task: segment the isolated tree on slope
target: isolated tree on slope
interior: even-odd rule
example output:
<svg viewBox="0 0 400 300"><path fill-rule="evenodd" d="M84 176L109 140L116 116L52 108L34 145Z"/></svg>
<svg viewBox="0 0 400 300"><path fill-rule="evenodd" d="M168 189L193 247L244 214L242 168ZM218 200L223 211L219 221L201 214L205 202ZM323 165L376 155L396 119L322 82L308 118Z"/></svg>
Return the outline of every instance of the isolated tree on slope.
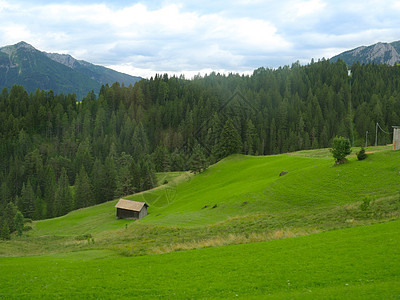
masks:
<svg viewBox="0 0 400 300"><path fill-rule="evenodd" d="M340 137L335 137L333 141L333 144L331 149L330 150L335 160L335 164L340 164L348 161L344 158L352 152L350 142L348 138Z"/></svg>

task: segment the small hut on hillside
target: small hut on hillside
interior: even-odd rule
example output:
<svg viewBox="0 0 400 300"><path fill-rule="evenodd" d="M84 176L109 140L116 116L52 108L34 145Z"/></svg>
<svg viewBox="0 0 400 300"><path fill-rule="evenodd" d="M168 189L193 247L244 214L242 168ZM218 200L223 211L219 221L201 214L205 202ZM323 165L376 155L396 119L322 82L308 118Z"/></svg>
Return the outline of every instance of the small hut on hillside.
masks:
<svg viewBox="0 0 400 300"><path fill-rule="evenodd" d="M147 209L148 205L144 202L140 202L123 199L121 198L115 206L117 209L117 218L124 219L140 219L146 216L147 214Z"/></svg>

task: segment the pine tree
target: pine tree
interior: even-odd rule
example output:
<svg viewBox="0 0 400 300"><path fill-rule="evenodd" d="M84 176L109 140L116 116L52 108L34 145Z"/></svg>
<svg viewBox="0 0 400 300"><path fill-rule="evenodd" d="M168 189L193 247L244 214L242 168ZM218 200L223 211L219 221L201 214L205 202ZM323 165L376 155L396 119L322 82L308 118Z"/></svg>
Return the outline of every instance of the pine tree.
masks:
<svg viewBox="0 0 400 300"><path fill-rule="evenodd" d="M146 132L142 123L139 123L136 127L133 136L132 141L132 145L134 149L133 151L133 155L134 159L138 159L149 153L149 143L148 138Z"/></svg>
<svg viewBox="0 0 400 300"><path fill-rule="evenodd" d="M69 184L68 177L64 168L63 168L61 172L61 175L58 182L58 186L55 194L55 198L53 212L54 210L54 216L59 216L64 215L73 210L74 206L73 200Z"/></svg>
<svg viewBox="0 0 400 300"><path fill-rule="evenodd" d="M143 183L141 189L143 190L147 190L152 188L156 186L157 182L156 176L155 175L154 168L151 163L147 160L143 162L142 173Z"/></svg>
<svg viewBox="0 0 400 300"><path fill-rule="evenodd" d="M168 151L165 146L161 145L162 146L158 146L153 155L153 159L155 170L158 172L165 172L169 171L170 168L169 155Z"/></svg>
<svg viewBox="0 0 400 300"><path fill-rule="evenodd" d="M33 219L38 220L46 218L47 212L47 206L45 202L42 198L37 196L35 200L35 210L33 215Z"/></svg>
<svg viewBox="0 0 400 300"><path fill-rule="evenodd" d="M9 240L11 238L10 235L10 231L8 223L4 218L3 223L1 229L1 238L4 240Z"/></svg>
<svg viewBox="0 0 400 300"><path fill-rule="evenodd" d="M204 152L202 148L199 144L197 144L194 149L191 157L189 161L190 171L191 171L196 174L196 173L200 173L205 170L208 166L208 162L204 154Z"/></svg>
<svg viewBox="0 0 400 300"><path fill-rule="evenodd" d="M15 215L16 215L19 210L18 209L12 202L9 202L6 206L3 213L3 219L7 222L10 233L11 232L15 231L14 222Z"/></svg>
<svg viewBox="0 0 400 300"><path fill-rule="evenodd" d="M114 199L115 192L116 188L116 172L115 165L113 160L110 156L106 158L104 166L104 184L102 188L103 197L104 201L109 201L113 199Z"/></svg>
<svg viewBox="0 0 400 300"><path fill-rule="evenodd" d="M130 167L132 163L133 160L131 156L124 152L120 154L122 155L118 161L118 172L116 178L116 186L117 184L116 192L116 196L119 197L125 195L133 194L135 190L134 187L134 181Z"/></svg>
<svg viewBox="0 0 400 300"><path fill-rule="evenodd" d="M56 180L53 168L50 164L46 168L45 175L46 181L45 179L44 194L44 200L46 204L47 211L46 215L49 219L50 218L54 216L53 210L54 204L54 199L57 187L56 186Z"/></svg>
<svg viewBox="0 0 400 300"><path fill-rule="evenodd" d="M242 147L242 144L240 136L238 132L234 126L232 120L228 119L225 124L223 129L218 143L217 152L219 158L223 158L232 154L239 153Z"/></svg>
<svg viewBox="0 0 400 300"><path fill-rule="evenodd" d="M14 223L15 229L17 232L18 236L22 236L23 229L24 225L24 218L21 212L19 211L18 210L14 218Z"/></svg>
<svg viewBox="0 0 400 300"><path fill-rule="evenodd" d="M94 163L93 168L91 173L92 183L92 189L95 201L97 204L101 203L105 201L104 199L103 188L105 185L104 167L100 160L96 159Z"/></svg>
<svg viewBox="0 0 400 300"><path fill-rule="evenodd" d="M254 151L256 139L256 136L255 127L252 121L250 120L248 120L246 124L246 130L245 137L244 150L245 154L252 155L253 155L255 151Z"/></svg>
<svg viewBox="0 0 400 300"><path fill-rule="evenodd" d="M6 182L5 181L1 183L0 190L0 208L5 207L7 203L11 202L12 200L12 195L10 190Z"/></svg>
<svg viewBox="0 0 400 300"><path fill-rule="evenodd" d="M24 183L23 185L21 195L21 201L22 207L19 207L19 208L27 218L33 218L34 213L35 209L34 205L35 199L35 195L33 189L31 185L30 180L28 180L26 186Z"/></svg>
<svg viewBox="0 0 400 300"><path fill-rule="evenodd" d="M93 195L89 177L88 176L83 165L82 164L80 172L76 178L75 183L75 204L76 208L80 208L89 206L95 204L95 200Z"/></svg>
<svg viewBox="0 0 400 300"><path fill-rule="evenodd" d="M131 163L130 167L130 171L131 177L133 181L133 188L135 192L140 192L142 189L142 181L143 181L141 169L141 163L139 162L135 162L134 159Z"/></svg>

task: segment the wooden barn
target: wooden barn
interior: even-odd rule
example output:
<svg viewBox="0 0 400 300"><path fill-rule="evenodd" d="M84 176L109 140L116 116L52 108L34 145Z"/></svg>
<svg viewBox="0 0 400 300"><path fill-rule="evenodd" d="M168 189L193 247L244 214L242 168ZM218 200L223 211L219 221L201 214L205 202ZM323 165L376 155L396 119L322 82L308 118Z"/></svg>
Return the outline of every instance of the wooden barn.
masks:
<svg viewBox="0 0 400 300"><path fill-rule="evenodd" d="M148 205L144 202L140 202L123 199L121 198L115 206L117 209L117 218L124 219L140 219L146 216L147 214L147 209Z"/></svg>

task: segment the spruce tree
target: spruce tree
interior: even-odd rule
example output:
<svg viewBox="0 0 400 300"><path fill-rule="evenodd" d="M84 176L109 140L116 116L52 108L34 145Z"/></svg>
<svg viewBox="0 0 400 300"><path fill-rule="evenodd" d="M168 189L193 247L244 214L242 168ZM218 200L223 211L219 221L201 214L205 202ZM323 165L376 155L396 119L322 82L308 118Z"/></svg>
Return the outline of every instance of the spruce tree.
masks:
<svg viewBox="0 0 400 300"><path fill-rule="evenodd" d="M79 173L75 181L75 204L76 208L81 208L93 205L95 202L91 187L90 180L85 170L85 167L82 165Z"/></svg>
<svg viewBox="0 0 400 300"><path fill-rule="evenodd" d="M14 223L15 229L18 235L18 236L22 236L23 229L24 225L24 218L21 212L19 211L18 210L14 218Z"/></svg>
<svg viewBox="0 0 400 300"><path fill-rule="evenodd" d="M53 168L50 164L46 167L45 174L46 181L45 179L44 194L44 200L46 204L47 211L46 215L49 219L50 218L54 216L53 210L54 204L54 199L57 187L56 179L55 176Z"/></svg>
<svg viewBox="0 0 400 300"><path fill-rule="evenodd" d="M141 187L142 190L147 190L155 187L157 183L157 180L155 175L154 168L151 163L147 160L143 162L142 173L143 183Z"/></svg>
<svg viewBox="0 0 400 300"><path fill-rule="evenodd" d="M93 168L91 173L93 193L95 201L98 204L104 202L103 188L105 184L104 167L100 160L96 159L94 163Z"/></svg>
<svg viewBox="0 0 400 300"><path fill-rule="evenodd" d="M105 161L104 168L104 174L103 172L104 180L104 184L102 188L102 192L104 201L109 201L113 199L114 199L115 192L116 188L116 172L115 165L113 159L109 156L108 156Z"/></svg>
<svg viewBox="0 0 400 300"><path fill-rule="evenodd" d="M219 143L218 141L217 153L219 158L221 159L232 154L239 153L242 147L242 143L241 138L233 123L231 119L228 119L225 124L220 136Z"/></svg>
<svg viewBox="0 0 400 300"><path fill-rule="evenodd" d="M244 150L245 154L252 155L255 153L254 148L255 148L256 136L255 126L251 120L248 120L246 124L246 130L245 137Z"/></svg>
<svg viewBox="0 0 400 300"><path fill-rule="evenodd" d="M61 172L61 175L58 182L58 186L55 194L54 209L53 207L54 212L54 216L59 216L67 214L69 212L74 209L73 199L72 196L69 184L68 177L64 168L63 168Z"/></svg>
<svg viewBox="0 0 400 300"><path fill-rule="evenodd" d="M10 235L10 231L8 223L4 218L3 223L1 229L1 238L4 240L9 240L11 238Z"/></svg>
<svg viewBox="0 0 400 300"><path fill-rule="evenodd" d="M208 166L208 162L204 154L204 152L202 148L199 144L197 144L194 149L191 157L189 161L190 171L191 171L196 174L196 173L200 173L205 170Z"/></svg>
<svg viewBox="0 0 400 300"><path fill-rule="evenodd" d="M30 180L28 180L26 186L24 183L23 185L21 195L21 201L22 207L18 207L23 213L24 216L28 218L33 218L34 213L35 209L34 205L35 199L36 198L33 189L31 185Z"/></svg>
<svg viewBox="0 0 400 300"><path fill-rule="evenodd" d="M3 220L7 222L9 229L10 233L11 232L15 231L14 222L15 215L16 215L19 210L18 209L12 202L9 202L6 206L3 213Z"/></svg>
<svg viewBox="0 0 400 300"><path fill-rule="evenodd" d="M170 168L169 155L168 151L165 146L161 145L162 146L158 146L153 155L153 159L155 170L158 172L165 172L169 171Z"/></svg>

